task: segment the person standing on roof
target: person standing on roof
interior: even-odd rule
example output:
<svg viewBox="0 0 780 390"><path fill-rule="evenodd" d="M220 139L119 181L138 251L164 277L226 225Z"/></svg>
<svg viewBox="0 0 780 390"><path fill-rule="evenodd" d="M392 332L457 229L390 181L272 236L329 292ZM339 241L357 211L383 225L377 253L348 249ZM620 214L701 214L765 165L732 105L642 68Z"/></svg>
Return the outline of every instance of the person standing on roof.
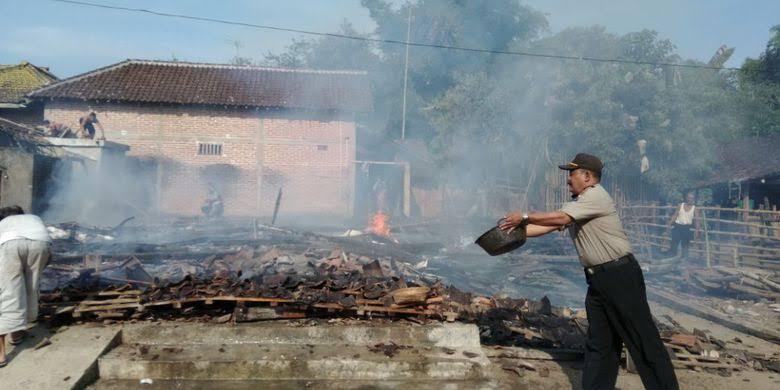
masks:
<svg viewBox="0 0 780 390"><path fill-rule="evenodd" d="M96 134L95 125L97 126L100 131L101 135L97 140L105 140L105 135L104 130L101 124L98 120L95 112L91 112L87 115L83 116L79 118L79 124L82 138L94 139Z"/></svg>

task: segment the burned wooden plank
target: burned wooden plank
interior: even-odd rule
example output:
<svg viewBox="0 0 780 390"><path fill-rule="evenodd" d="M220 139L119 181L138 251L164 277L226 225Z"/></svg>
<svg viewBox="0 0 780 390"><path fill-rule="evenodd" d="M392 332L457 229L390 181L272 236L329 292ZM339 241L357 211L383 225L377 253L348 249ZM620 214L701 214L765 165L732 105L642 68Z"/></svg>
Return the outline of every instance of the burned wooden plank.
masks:
<svg viewBox="0 0 780 390"><path fill-rule="evenodd" d="M570 361L578 361L584 359L584 351L568 349L561 349L539 348L541 349L518 347L502 347L504 346L493 349L485 349L486 357L516 359L541 360Z"/></svg>
<svg viewBox="0 0 780 390"><path fill-rule="evenodd" d="M267 320L292 319L297 319L306 318L307 314L305 311L295 310L288 310L272 308L252 307L242 309L236 308L234 314L235 322L247 322Z"/></svg>
<svg viewBox="0 0 780 390"><path fill-rule="evenodd" d="M87 300L79 301L80 305L84 305L88 306L95 305L108 305L117 304L132 303L136 303L140 302L140 298L136 297L137 298L123 298L104 300Z"/></svg>
<svg viewBox="0 0 780 390"><path fill-rule="evenodd" d="M729 369L737 371L743 370L740 366L732 364L726 363L716 363L699 361L691 360L672 360L672 363L675 368L695 368L693 367L716 369Z"/></svg>
<svg viewBox="0 0 780 390"><path fill-rule="evenodd" d="M79 306L74 309L74 314L79 313L91 312L106 311L122 309L135 309L142 305L135 303L128 303L126 304L119 304L99 306Z"/></svg>
<svg viewBox="0 0 780 390"><path fill-rule="evenodd" d="M648 288L647 293L648 297L669 307L713 321L727 327L771 342L776 344L780 344L780 333L771 329L762 327L752 326L731 319L707 307L685 299L659 288Z"/></svg>
<svg viewBox="0 0 780 390"><path fill-rule="evenodd" d="M131 295L141 295L143 292L140 290L127 290L125 291L101 291L96 294L99 296L112 296Z"/></svg>

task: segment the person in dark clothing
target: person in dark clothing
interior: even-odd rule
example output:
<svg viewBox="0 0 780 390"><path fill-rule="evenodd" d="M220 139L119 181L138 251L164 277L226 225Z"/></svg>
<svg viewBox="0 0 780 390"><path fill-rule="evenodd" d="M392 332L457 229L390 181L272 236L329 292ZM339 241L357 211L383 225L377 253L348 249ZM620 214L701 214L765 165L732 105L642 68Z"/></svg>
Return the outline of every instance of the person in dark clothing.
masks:
<svg viewBox="0 0 780 390"><path fill-rule="evenodd" d="M648 389L678 389L677 379L669 356L654 323L647 300L642 271L634 256L611 197L600 184L603 163L596 156L580 153L571 162L559 167L569 172L567 183L574 199L555 212L539 212L527 214L518 211L506 214L499 226L507 232L521 226L526 227L528 237L540 236L556 230L568 229L584 269L588 288L585 304L589 323L582 380L582 389L614 389L618 373L621 350L621 344L625 344L636 365L643 384Z"/></svg>
<svg viewBox="0 0 780 390"><path fill-rule="evenodd" d="M220 218L223 216L224 208L222 198L221 196L212 183L208 183L208 195L201 209L204 215L208 218Z"/></svg>
<svg viewBox="0 0 780 390"><path fill-rule="evenodd" d="M80 118L79 119L79 123L81 132L81 136L84 138L94 139L96 134L95 125L100 129L101 135L97 140L105 140L105 135L104 130L102 126L98 120L95 112L92 112Z"/></svg>

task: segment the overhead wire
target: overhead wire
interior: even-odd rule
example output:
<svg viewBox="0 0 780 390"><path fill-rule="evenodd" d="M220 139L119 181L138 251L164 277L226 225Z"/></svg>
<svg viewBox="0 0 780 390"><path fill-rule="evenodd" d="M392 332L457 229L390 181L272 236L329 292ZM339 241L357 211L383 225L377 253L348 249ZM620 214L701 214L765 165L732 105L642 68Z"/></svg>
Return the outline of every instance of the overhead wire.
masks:
<svg viewBox="0 0 780 390"><path fill-rule="evenodd" d="M335 33L331 33L243 22L233 21L222 19L164 12L141 8L126 7L74 0L48 0L55 2L88 7L108 9L128 12L143 13L164 17L175 18L261 29L296 33L308 35L355 40L381 44L391 44L405 46L432 48L466 52L554 59L606 63L614 63L644 65L650 65L658 67L671 67L716 70L738 70L741 68L731 67L718 67L700 64L687 64L634 60L615 58L608 58L585 56L564 55L523 51L501 50L467 47L430 43L426 43L389 39L384 39Z"/></svg>
<svg viewBox="0 0 780 390"><path fill-rule="evenodd" d="M456 46L439 44L376 38L335 33L331 33L243 22L214 18L151 10L150 9L127 7L74 0L49 0L49 1L80 6L114 10L119 11L150 14L156 16L230 25L253 28L295 33L316 36L345 39L374 43L439 49L486 54L504 55L528 57L603 63L613 63L643 65L649 65L659 67L671 67L712 70L737 70L741 68L729 67L716 67L708 65L661 62L582 56L563 55L522 51L500 50ZM398 142L398 146L417 157L427 161L428 159L409 149L407 145Z"/></svg>

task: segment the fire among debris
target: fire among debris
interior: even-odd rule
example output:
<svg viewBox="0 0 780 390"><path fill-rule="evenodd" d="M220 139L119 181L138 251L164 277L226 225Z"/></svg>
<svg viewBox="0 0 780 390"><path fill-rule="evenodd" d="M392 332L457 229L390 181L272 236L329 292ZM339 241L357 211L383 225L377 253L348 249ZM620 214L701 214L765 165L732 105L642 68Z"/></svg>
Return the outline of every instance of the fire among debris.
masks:
<svg viewBox="0 0 780 390"><path fill-rule="evenodd" d="M368 224L367 231L376 235L386 237L390 236L390 215L380 210L371 216L370 216Z"/></svg>

